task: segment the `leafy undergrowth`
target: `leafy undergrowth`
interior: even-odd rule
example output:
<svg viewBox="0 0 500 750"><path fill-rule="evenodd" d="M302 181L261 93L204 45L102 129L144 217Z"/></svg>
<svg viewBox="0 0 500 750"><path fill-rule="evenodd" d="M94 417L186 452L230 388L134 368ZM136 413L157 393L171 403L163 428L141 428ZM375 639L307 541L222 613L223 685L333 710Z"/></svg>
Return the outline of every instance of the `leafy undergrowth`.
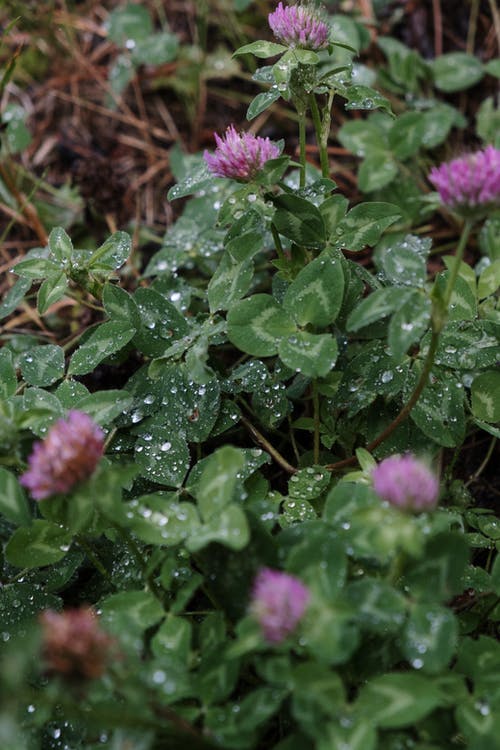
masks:
<svg viewBox="0 0 500 750"><path fill-rule="evenodd" d="M494 2L406 4L388 2L289 6L265 1L26 3L9 0L0 10L3 28L0 72L2 264L0 383L1 683L0 739L5 750L160 750L180 747L262 750L493 750L500 747L498 495L495 454L499 433L500 121L498 106L500 19Z"/></svg>

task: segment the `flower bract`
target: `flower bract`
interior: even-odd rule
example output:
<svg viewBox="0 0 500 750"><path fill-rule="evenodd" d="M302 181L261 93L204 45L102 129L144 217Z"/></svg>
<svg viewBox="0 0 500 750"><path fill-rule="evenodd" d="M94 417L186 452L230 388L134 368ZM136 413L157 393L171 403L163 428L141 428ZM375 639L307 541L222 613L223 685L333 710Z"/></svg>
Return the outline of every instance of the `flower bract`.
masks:
<svg viewBox="0 0 500 750"><path fill-rule="evenodd" d="M36 443L28 460L28 469L20 478L21 484L28 488L34 500L41 500L56 494L67 492L76 484L89 478L94 471L104 452L104 434L100 427L86 414L80 411L73 410L68 413L67 418L58 420L50 429L44 440Z"/></svg>

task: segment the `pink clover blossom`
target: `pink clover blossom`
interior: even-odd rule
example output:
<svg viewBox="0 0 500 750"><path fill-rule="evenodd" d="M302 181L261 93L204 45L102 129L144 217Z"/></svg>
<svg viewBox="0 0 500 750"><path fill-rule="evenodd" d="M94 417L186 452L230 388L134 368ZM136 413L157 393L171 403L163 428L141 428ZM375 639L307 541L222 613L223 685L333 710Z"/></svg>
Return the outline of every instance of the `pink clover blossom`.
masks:
<svg viewBox="0 0 500 750"><path fill-rule="evenodd" d="M258 574L254 583L252 600L250 611L257 620L260 626L265 639L270 643L280 643L292 633L305 612L310 596L308 589L300 580L289 574L263 567Z"/></svg>
<svg viewBox="0 0 500 750"><path fill-rule="evenodd" d="M473 213L480 209L500 204L500 150L488 145L484 150L478 151L455 159L432 169L429 174L429 180L438 191L443 203L450 208L462 213Z"/></svg>
<svg viewBox="0 0 500 750"><path fill-rule="evenodd" d="M52 495L68 492L74 485L89 478L94 471L104 452L104 434L100 427L86 414L80 411L74 410L68 412L67 418L58 420L50 429L43 441L36 442L28 459L28 469L20 478L21 484L28 488L34 500L42 500Z"/></svg>
<svg viewBox="0 0 500 750"><path fill-rule="evenodd" d="M248 133L238 133L232 125L227 128L224 138L214 134L217 147L214 153L204 152L204 157L209 169L215 176L224 177L247 182L252 180L263 167L267 161L279 156L279 149L277 145L271 142L269 138L264 138Z"/></svg>
<svg viewBox="0 0 500 750"><path fill-rule="evenodd" d="M275 37L284 44L293 47L298 47L311 50L318 50L328 46L329 26L321 20L315 10L305 5L297 5L286 7L280 2L275 11L268 15L269 25Z"/></svg>
<svg viewBox="0 0 500 750"><path fill-rule="evenodd" d="M394 455L383 460L372 470L372 480L375 491L381 498L397 508L415 513L432 510L436 505L439 492L439 480L423 461L419 460L409 453L405 455Z"/></svg>

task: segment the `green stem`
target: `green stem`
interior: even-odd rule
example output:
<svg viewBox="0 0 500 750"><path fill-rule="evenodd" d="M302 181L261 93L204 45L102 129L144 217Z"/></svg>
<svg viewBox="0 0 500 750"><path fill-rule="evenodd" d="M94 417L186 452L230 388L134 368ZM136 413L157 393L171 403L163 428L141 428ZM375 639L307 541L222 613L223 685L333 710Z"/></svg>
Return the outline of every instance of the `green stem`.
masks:
<svg viewBox="0 0 500 750"><path fill-rule="evenodd" d="M275 226L271 223L271 232L274 241L276 252L280 261L286 262L286 259L280 237L278 232Z"/></svg>
<svg viewBox="0 0 500 750"><path fill-rule="evenodd" d="M459 274L461 264L466 246L472 226L472 222L466 221L462 230L462 231L454 258L453 265L449 272L449 273L443 299L443 304L446 316L448 315L448 310L456 280Z"/></svg>
<svg viewBox="0 0 500 750"><path fill-rule="evenodd" d="M320 448L320 409L319 396L317 384L315 378L312 382L313 417L314 423L314 432L313 455L314 464L319 464Z"/></svg>
<svg viewBox="0 0 500 750"><path fill-rule="evenodd" d="M327 132L322 122L319 109L315 95L311 92L310 97L310 106L319 152L322 176L328 178L330 173L327 150Z"/></svg>
<svg viewBox="0 0 500 750"><path fill-rule="evenodd" d="M304 188L306 184L306 107L302 106L298 108L299 120L299 151L300 155L299 159L300 163L300 188Z"/></svg>
<svg viewBox="0 0 500 750"><path fill-rule="evenodd" d="M427 383L431 372L439 342L441 332L446 324L449 306L467 242L472 226L471 221L466 221L463 227L452 266L449 273L445 289L442 295L437 292L435 286L431 293L432 305L431 319L432 323L432 330L431 339L422 370L417 383L409 399L397 416L377 437L366 446L367 451L372 451L387 439L401 423L405 421L419 399ZM326 466L327 470L334 471L357 464L357 458L354 456Z"/></svg>
<svg viewBox="0 0 500 750"><path fill-rule="evenodd" d="M91 547L84 538L80 535L76 535L75 540L84 552L90 561L94 566L99 573L108 581L114 584L111 575L108 571L103 564L95 554Z"/></svg>
<svg viewBox="0 0 500 750"><path fill-rule="evenodd" d="M120 537L130 551L146 580L148 587L155 597L159 600L162 605L164 604L164 598L162 590L155 581L152 573L147 574L147 567L143 557L142 553L134 539L128 530L120 526L116 525L114 527Z"/></svg>

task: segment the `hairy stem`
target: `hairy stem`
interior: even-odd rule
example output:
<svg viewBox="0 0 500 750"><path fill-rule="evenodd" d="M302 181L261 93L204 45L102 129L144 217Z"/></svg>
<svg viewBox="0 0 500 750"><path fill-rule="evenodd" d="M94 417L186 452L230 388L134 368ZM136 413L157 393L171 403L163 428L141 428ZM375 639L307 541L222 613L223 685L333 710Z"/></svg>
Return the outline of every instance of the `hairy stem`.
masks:
<svg viewBox="0 0 500 750"><path fill-rule="evenodd" d="M275 226L271 223L270 227L277 255L280 261L286 261L286 259L280 237L278 232Z"/></svg>
<svg viewBox="0 0 500 750"><path fill-rule="evenodd" d="M324 177L329 177L330 172L327 149L327 144L328 130L322 122L319 109L315 95L311 93L309 101L310 101L310 106L319 152L322 175Z"/></svg>
<svg viewBox="0 0 500 750"><path fill-rule="evenodd" d="M306 107L302 107L298 110L299 118L299 145L300 177L300 186L301 188L305 187L306 181Z"/></svg>

